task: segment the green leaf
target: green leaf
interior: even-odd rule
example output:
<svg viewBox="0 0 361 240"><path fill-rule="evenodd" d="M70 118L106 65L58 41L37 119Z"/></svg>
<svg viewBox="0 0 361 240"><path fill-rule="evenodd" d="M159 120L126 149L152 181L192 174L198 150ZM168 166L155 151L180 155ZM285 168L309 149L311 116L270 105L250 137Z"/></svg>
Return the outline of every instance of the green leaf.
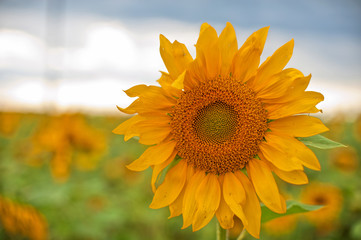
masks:
<svg viewBox="0 0 361 240"><path fill-rule="evenodd" d="M299 140L305 144L305 145L315 147L321 149L330 149L340 147L346 147L346 146L342 144L329 139L321 135L316 135L314 136L301 138L301 137L297 139Z"/></svg>
<svg viewBox="0 0 361 240"><path fill-rule="evenodd" d="M298 202L294 200L289 200L285 203L287 204L287 209L286 213L282 214L275 213L268 209L265 205L261 204L261 209L262 213L261 222L264 223L276 218L287 216L292 214L303 213L320 209L320 208L324 206L320 205L310 205Z"/></svg>
<svg viewBox="0 0 361 240"><path fill-rule="evenodd" d="M353 225L351 229L351 236L355 239L361 239L361 220L358 221L354 224Z"/></svg>

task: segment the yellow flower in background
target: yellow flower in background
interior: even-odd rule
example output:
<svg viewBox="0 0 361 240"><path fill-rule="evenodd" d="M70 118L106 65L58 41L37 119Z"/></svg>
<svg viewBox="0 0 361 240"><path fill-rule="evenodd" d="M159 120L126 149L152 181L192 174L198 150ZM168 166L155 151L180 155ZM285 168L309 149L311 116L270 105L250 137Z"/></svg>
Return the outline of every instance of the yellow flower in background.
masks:
<svg viewBox="0 0 361 240"><path fill-rule="evenodd" d="M356 150L350 146L346 147L348 148L339 148L334 150L331 155L332 165L343 172L347 173L351 173L356 172L358 168L359 162L358 156Z"/></svg>
<svg viewBox="0 0 361 240"><path fill-rule="evenodd" d="M93 128L87 124L83 116L79 114L63 114L65 115L51 117L46 123L42 124L38 132L33 137L34 147L33 151L35 156L38 156L42 151L46 151L52 154L50 165L52 173L55 179L59 181L65 181L69 176L71 165L74 164L79 170L91 170L96 167L97 163L105 149L105 138L102 133ZM34 165L38 165L36 159L33 159Z"/></svg>
<svg viewBox="0 0 361 240"><path fill-rule="evenodd" d="M103 170L103 171L105 178L111 181L113 180L117 180L122 179L123 182L129 185L133 185L138 182L139 178L139 174L138 176L134 171L130 171L129 169L124 166L124 161L129 163L128 158L121 157L117 157L119 158L112 159L108 159L105 163Z"/></svg>
<svg viewBox="0 0 361 240"><path fill-rule="evenodd" d="M0 134L7 137L11 136L16 130L18 127L20 122L21 116L22 115L18 113L8 112L0 112Z"/></svg>
<svg viewBox="0 0 361 240"><path fill-rule="evenodd" d="M13 202L0 196L0 224L8 234L16 236L20 235L25 237L31 240L43 240L48 239L48 228L46 220L36 209L31 206L25 205L21 205Z"/></svg>
<svg viewBox="0 0 361 240"><path fill-rule="evenodd" d="M255 237L259 238L261 211L258 197L271 210L278 213L284 213L286 209L285 199L280 195L272 171L282 179L293 184L306 184L308 180L304 172L304 166L314 170L320 170L320 166L314 153L294 137L308 137L328 130L319 119L306 115L294 115L304 113L315 113L321 111L314 106L323 100L323 95L317 92L305 91L312 76L304 76L299 70L291 68L284 69L293 54L293 39L281 47L259 67L260 58L268 32L268 26L253 33L239 49L234 29L229 22L219 36L213 27L206 23L201 26L199 38L196 45L196 58L193 59L184 45L176 41L172 43L160 34L160 52L168 73L163 73L158 81L161 86L138 85L124 92L130 97L138 97L128 108L119 108L123 113L137 114L114 129L114 133L125 135L125 140L138 136L140 143L151 146L127 168L141 172L151 166L153 170L151 183L154 192L154 197L150 207L155 209L169 206L171 218L183 214L183 229L191 225L194 231L201 229L216 215L221 227L228 230L234 226L233 215L240 218L246 230ZM170 166L162 183L157 188L157 181L159 174Z"/></svg>
<svg viewBox="0 0 361 240"><path fill-rule="evenodd" d="M356 137L360 142L361 140L361 113L357 118L354 124L354 132Z"/></svg>
<svg viewBox="0 0 361 240"><path fill-rule="evenodd" d="M298 214L293 214L291 215L285 216L274 219L264 224L263 226L266 231L269 235L277 236L290 234L291 232L295 230L296 226L297 220L299 216Z"/></svg>
<svg viewBox="0 0 361 240"><path fill-rule="evenodd" d="M323 134L327 137L331 139L337 140L341 140L343 136L345 133L345 126L347 121L347 117L344 113L340 112L337 112L332 118L327 121L327 126L333 130Z"/></svg>
<svg viewBox="0 0 361 240"><path fill-rule="evenodd" d="M325 205L318 210L309 212L304 215L321 231L328 232L326 231L332 230L335 226L339 217L340 212L342 208L343 198L341 190L335 186L328 184L314 182L307 186L303 191L301 195L301 201L307 204L316 205Z"/></svg>

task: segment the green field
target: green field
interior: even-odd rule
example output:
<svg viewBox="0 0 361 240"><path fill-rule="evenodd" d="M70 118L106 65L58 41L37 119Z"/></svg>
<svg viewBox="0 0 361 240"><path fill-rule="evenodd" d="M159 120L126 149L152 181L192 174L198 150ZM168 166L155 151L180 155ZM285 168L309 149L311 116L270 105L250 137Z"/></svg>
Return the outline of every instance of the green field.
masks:
<svg viewBox="0 0 361 240"><path fill-rule="evenodd" d="M148 208L153 196L150 185L151 169L141 172L131 172L124 166L139 157L146 148L134 139L124 142L123 137L112 133L113 129L125 119L105 116L89 116L78 114L54 116L35 114L0 113L0 239L37 239L33 233L37 229L44 232L45 239L66 240L133 239L215 239L216 219L194 234L190 228L181 231L182 217L168 219L169 212L167 208L156 210ZM304 200L308 198L324 205L328 212L320 212L315 215L322 216L320 220L313 217L313 221L301 214L271 222L261 229L261 239L361 239L361 176L360 167L361 145L361 118L357 121L347 121L339 117L326 123L331 130L326 136L349 147L330 150L313 149L318 157L322 167L322 172L306 171L311 183L306 186L296 186L279 181L280 191L289 199ZM317 189L317 185L325 189L331 184L333 189L323 193L324 198L308 196L304 189L308 186L308 194L322 193ZM34 217L26 220L29 214ZM245 239L253 239L250 235ZM13 206L10 210L7 206Z"/></svg>

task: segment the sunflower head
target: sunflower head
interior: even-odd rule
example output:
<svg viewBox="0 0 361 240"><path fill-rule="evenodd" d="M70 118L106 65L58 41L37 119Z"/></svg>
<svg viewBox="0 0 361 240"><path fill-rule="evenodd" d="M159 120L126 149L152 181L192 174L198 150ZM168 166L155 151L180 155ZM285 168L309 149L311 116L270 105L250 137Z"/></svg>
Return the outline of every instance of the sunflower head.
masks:
<svg viewBox="0 0 361 240"><path fill-rule="evenodd" d="M341 148L336 150L332 152L331 158L331 162L334 167L345 173L353 173L357 172L359 164L359 160L358 155L356 150L350 146L346 147L348 148Z"/></svg>
<svg viewBox="0 0 361 240"><path fill-rule="evenodd" d="M48 239L48 225L46 220L44 216L33 207L29 205L22 205L0 196L0 223L7 234L12 239L16 239L20 236L30 240L44 240Z"/></svg>
<svg viewBox="0 0 361 240"><path fill-rule="evenodd" d="M343 198L341 190L337 187L329 184L315 182L307 186L303 191L301 196L302 202L309 204L316 205L321 205L325 206L318 210L310 212L306 214L307 218L320 230L326 232L331 230L335 227L341 211L343 202Z"/></svg>
<svg viewBox="0 0 361 240"><path fill-rule="evenodd" d="M84 116L79 114L63 114L58 116L53 116L46 118L46 121L42 123L32 139L33 145L32 151L36 158L40 158L42 155L51 157L50 163L51 171L55 181L63 182L68 179L73 164L80 170L91 170L95 168L101 156L105 150L105 136L99 131L88 125ZM29 164L36 163L40 164L42 162L30 160Z"/></svg>
<svg viewBox="0 0 361 240"><path fill-rule="evenodd" d="M268 27L262 28L251 35L242 46L238 47L235 30L229 22L219 36L210 24L205 23L201 26L200 33L196 46L196 55L194 59L183 44L176 41L172 43L160 34L160 53L168 72L163 72L158 82L160 86L137 85L124 92L129 96L138 98L127 108L117 108L124 113L135 115L114 129L114 133L123 134L126 140L138 136L140 143L151 146L136 160L127 166L130 170L141 171L152 166L153 172L151 183L155 195L150 207L157 208L169 206L171 217L183 215L183 228L192 225L194 231L201 229L216 215L221 227L228 229L234 227L234 216L240 219L245 229L253 236L259 237L261 212L259 199L271 210L283 214L286 210L285 199L280 195L272 171L285 181L295 184L304 184L309 181L303 171L304 167L319 170L320 166L316 157L297 137L308 137L328 130L319 119L307 115L321 111L315 106L324 98L319 92L305 91L312 76L304 76L299 70L292 68L284 69L292 55L294 43L293 39L281 47L270 57L260 65L260 57L267 37ZM158 183L158 176L162 171L167 171L163 183Z"/></svg>

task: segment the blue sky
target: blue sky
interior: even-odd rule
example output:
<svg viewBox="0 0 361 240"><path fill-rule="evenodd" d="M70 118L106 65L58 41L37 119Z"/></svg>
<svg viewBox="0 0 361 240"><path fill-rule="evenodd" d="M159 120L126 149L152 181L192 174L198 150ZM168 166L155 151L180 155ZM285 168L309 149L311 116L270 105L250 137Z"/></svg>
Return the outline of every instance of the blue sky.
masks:
<svg viewBox="0 0 361 240"><path fill-rule="evenodd" d="M263 60L291 38L295 39L294 55L288 66L298 68L306 74L313 73L310 89L323 92L325 96L324 108L334 112L360 108L357 103L361 101L361 2L356 0L276 1L259 0L253 1L167 1L113 0L97 1L93 0L61 1L52 1L49 6L45 0L1 0L0 5L0 99L7 108L26 106L34 110L42 109L49 102L53 102L61 110L75 109L86 110L112 111L116 104L124 106L130 102L121 91L135 84L154 84L159 75L159 70L165 70L158 51L159 45L158 37L161 32L172 41L176 39L185 43L192 54L201 23L208 22L220 32L227 21L231 22L236 30L240 45L251 33L264 26L271 26L263 56ZM49 19L46 14L47 6L51 13Z"/></svg>

